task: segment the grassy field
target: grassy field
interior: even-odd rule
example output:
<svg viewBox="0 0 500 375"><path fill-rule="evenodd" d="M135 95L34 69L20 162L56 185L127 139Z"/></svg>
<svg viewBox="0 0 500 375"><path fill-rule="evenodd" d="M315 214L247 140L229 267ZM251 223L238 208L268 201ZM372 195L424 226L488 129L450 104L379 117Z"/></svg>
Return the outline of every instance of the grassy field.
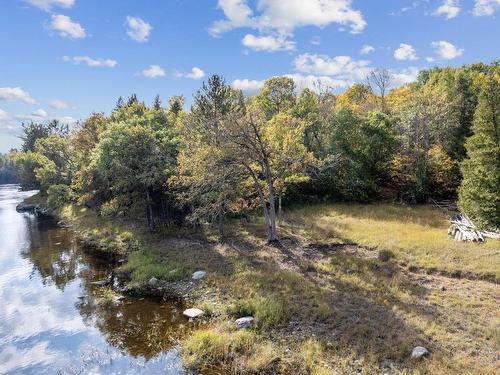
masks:
<svg viewBox="0 0 500 375"><path fill-rule="evenodd" d="M331 204L306 206L288 212L285 228L298 232L305 237L315 241L346 241L381 250L390 250L395 254L396 258L415 266L430 269L434 268L451 272L460 271L464 273L491 274L500 279L500 241L490 240L483 244L460 242L453 241L447 234L449 215L438 209L428 206L404 206L393 204L354 205Z"/></svg>
<svg viewBox="0 0 500 375"><path fill-rule="evenodd" d="M259 218L249 222L235 221L228 224L227 237L222 244L210 229L196 230L168 228L152 235L139 223L98 218L92 211L68 205L61 213L82 235L100 243L112 244L111 251L129 256L124 268L131 273L131 283L142 284L154 276L167 280L189 280L191 272L201 269L207 271L208 276L189 293L187 306L205 309L207 317L192 334L181 339L182 355L188 368L208 374L228 373L239 374L270 374L274 372L286 374L492 374L498 372L500 343L499 284L494 282L475 280L475 276L485 274L499 275L499 242L491 241L482 245L456 243L448 238L446 216L433 208L379 204L375 205L316 205L287 210L279 231L281 245L268 246ZM235 330L234 318L252 314L256 320L256 327L247 331ZM462 272L466 278L451 278L438 273L414 272L412 266ZM410 360L411 349L421 344L431 351L430 357L420 361Z"/></svg>

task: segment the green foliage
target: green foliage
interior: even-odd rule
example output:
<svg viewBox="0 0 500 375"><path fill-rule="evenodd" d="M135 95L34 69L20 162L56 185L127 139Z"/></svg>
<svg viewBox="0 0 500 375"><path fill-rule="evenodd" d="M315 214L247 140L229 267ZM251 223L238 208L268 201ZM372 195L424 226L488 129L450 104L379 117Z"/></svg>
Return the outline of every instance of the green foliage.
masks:
<svg viewBox="0 0 500 375"><path fill-rule="evenodd" d="M203 84L202 89L197 92L191 114L183 119L180 124L181 132L181 149L178 159L178 175L170 180L171 184L177 191L177 199L183 205L192 207L188 219L194 223L202 221L218 222L220 236L224 234L223 226L224 218L239 195L238 187L241 183L242 178L241 167L234 163L227 147L223 147L224 141L224 122L228 120L229 114L238 113L242 110L243 105L241 93L235 91L219 76L215 75L209 78L208 82Z"/></svg>
<svg viewBox="0 0 500 375"><path fill-rule="evenodd" d="M59 209L72 200L73 196L72 192L69 186L65 185L50 185L47 191L47 205L49 209L54 210Z"/></svg>
<svg viewBox="0 0 500 375"><path fill-rule="evenodd" d="M486 76L498 76L499 64L495 62L454 68L436 68L421 73L416 83L387 92L388 70L377 70L370 77L369 84L354 84L339 96L320 85L297 94L293 78L277 76L266 81L257 96L246 98L217 75L210 77L195 95L191 111L183 112L184 96L173 96L164 109L158 96L149 108L133 94L127 100L119 99L111 115L94 113L69 133L67 128L58 123L23 125L23 152L9 158L16 161L15 169L24 188L39 188L44 192L54 185L69 185L78 202L97 209L105 216L145 216L151 230L159 224L188 221L195 225L217 222L222 236L227 215L240 215L261 206L269 242L276 239L276 221L280 221L282 206L298 198L327 200L368 201L384 197L422 203L432 197L455 198L462 175L458 164L466 157L465 141L472 133L473 112L475 133L467 143L468 158L463 163L462 172L467 175L461 190L462 206L484 225L494 225L497 206L495 184L498 177L491 161L498 150L491 147L492 137L482 130L490 121L484 92L478 100ZM3 157L0 169L13 173L13 166ZM488 216L485 222L480 216Z"/></svg>
<svg viewBox="0 0 500 375"><path fill-rule="evenodd" d="M98 179L103 181L100 194L110 199L123 196L134 202L137 207L146 207L149 227L154 227L152 207L164 198L162 191L162 187L170 176L175 172L178 144L174 128L163 111L148 108L138 101L130 100L129 104L116 110L111 116L105 128L99 135L99 142L96 146L91 167L94 173L98 174ZM128 199L121 199L122 203Z"/></svg>
<svg viewBox="0 0 500 375"><path fill-rule="evenodd" d="M15 160L19 173L19 178L21 185L23 189L37 189L41 187L41 182L37 178L36 171L40 170L45 167L45 170L41 177L47 177L45 171L49 172L49 169L54 165L50 165L50 161L44 156L38 153L30 151L26 152L23 152L16 155ZM49 181L42 181L45 182L51 182Z"/></svg>
<svg viewBox="0 0 500 375"><path fill-rule="evenodd" d="M167 262L160 262L148 251L138 250L130 253L127 264L123 266L120 269L125 272L132 272L132 281L141 284L145 284L153 277L167 281L177 281L187 276L187 272L182 264L171 261Z"/></svg>
<svg viewBox="0 0 500 375"><path fill-rule="evenodd" d="M285 324L289 316L289 309L286 302L282 300L283 299L275 295L275 298L264 298L260 297L247 299L240 299L232 305L228 307L228 313L235 317L254 316L259 327L263 329L267 329L276 327Z"/></svg>
<svg viewBox="0 0 500 375"><path fill-rule="evenodd" d="M64 138L68 133L69 129L67 125L63 124L56 120L54 120L46 124L36 123L22 124L23 133L20 137L22 141L21 151L26 152L30 151L34 152L36 147L36 141L40 139L46 138L52 135L58 135Z"/></svg>
<svg viewBox="0 0 500 375"><path fill-rule="evenodd" d="M464 178L460 187L459 202L461 207L478 226L500 228L500 108L500 74L486 76L479 98L479 102L475 112L473 129L474 135L468 139L466 146L469 157L462 162L462 171Z"/></svg>
<svg viewBox="0 0 500 375"><path fill-rule="evenodd" d="M0 154L0 184L8 184L17 183L19 180L18 170L15 163L15 159L17 154L17 150L12 150L6 154Z"/></svg>
<svg viewBox="0 0 500 375"><path fill-rule="evenodd" d="M279 113L285 112L291 108L295 102L295 84L292 78L286 77L273 77L266 81L261 91L257 97L257 101L268 119Z"/></svg>
<svg viewBox="0 0 500 375"><path fill-rule="evenodd" d="M372 112L368 117L363 118L348 109L343 108L332 119L332 130L329 149L332 156L333 165L329 175L322 175L328 178L331 185L331 191L344 199L361 201L371 199L377 195L379 188L387 184L389 179L390 164L396 148L396 140L392 130L389 118L384 114L377 112Z"/></svg>

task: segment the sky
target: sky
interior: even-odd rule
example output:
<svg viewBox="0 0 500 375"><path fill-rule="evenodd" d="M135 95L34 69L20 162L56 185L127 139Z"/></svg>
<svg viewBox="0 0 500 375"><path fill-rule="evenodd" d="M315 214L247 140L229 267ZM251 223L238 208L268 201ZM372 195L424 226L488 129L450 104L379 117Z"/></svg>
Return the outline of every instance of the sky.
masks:
<svg viewBox="0 0 500 375"><path fill-rule="evenodd" d="M127 97L133 93L149 104L158 93L165 104L172 95L185 95L188 106L202 81L213 74L220 74L235 87L250 95L256 93L266 78L286 74L294 79L299 90L305 87L318 88L317 82L340 93L353 82L362 82L371 69L386 68L393 74L393 87L410 82L416 78L419 70L439 66L456 66L479 62L489 63L500 58L500 0L179 0L2 0L0 4L0 153L21 145L19 137L22 122L43 122L56 119L72 125L95 111L108 113L114 108L118 96Z"/></svg>

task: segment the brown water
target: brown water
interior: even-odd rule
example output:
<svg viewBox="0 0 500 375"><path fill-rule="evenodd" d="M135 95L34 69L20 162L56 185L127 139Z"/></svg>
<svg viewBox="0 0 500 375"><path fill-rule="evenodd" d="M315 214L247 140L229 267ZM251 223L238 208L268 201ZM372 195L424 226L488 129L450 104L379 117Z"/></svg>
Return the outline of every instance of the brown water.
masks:
<svg viewBox="0 0 500 375"><path fill-rule="evenodd" d="M104 298L105 289L92 283L108 276L111 271L110 266L84 254L79 248L71 231L57 227L53 221L39 219L29 214L16 212L15 205L35 192L20 192L16 185L0 185L0 374L185 374L173 339L189 324L182 316L181 306L160 301L128 297L120 300Z"/></svg>

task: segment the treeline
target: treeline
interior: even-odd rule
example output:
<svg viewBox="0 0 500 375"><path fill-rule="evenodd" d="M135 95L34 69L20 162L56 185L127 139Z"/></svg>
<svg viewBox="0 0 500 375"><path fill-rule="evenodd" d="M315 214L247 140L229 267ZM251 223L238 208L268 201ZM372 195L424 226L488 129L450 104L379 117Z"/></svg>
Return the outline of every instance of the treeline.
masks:
<svg viewBox="0 0 500 375"><path fill-rule="evenodd" d="M292 202L325 200L362 201L389 199L412 203L426 202L430 198L455 198L459 192L461 206L479 225L499 227L500 133L498 126L500 65L496 62L489 65L478 64L457 68L437 68L421 72L415 83L390 91L391 75L386 71L373 71L364 84L354 84L339 96L319 85L316 91L306 89L298 93L292 79L284 77L270 78L256 96L248 97L234 89L219 76L211 76L195 95L191 109L185 113L183 96L175 96L163 107L158 96L150 107L133 95L126 100L119 99L111 114L94 113L71 131L57 123L24 125L22 151L16 158L23 187L38 187L48 193L49 204L55 207L69 201L76 201L96 209L103 215L145 217L151 230L164 223L217 223L220 233L224 234L224 221L227 215L242 215L260 208L265 222L269 241L274 241L282 205Z"/></svg>
<svg viewBox="0 0 500 375"><path fill-rule="evenodd" d="M18 177L17 168L15 162L16 150L12 150L5 154L0 154L0 184L12 184L18 182Z"/></svg>

